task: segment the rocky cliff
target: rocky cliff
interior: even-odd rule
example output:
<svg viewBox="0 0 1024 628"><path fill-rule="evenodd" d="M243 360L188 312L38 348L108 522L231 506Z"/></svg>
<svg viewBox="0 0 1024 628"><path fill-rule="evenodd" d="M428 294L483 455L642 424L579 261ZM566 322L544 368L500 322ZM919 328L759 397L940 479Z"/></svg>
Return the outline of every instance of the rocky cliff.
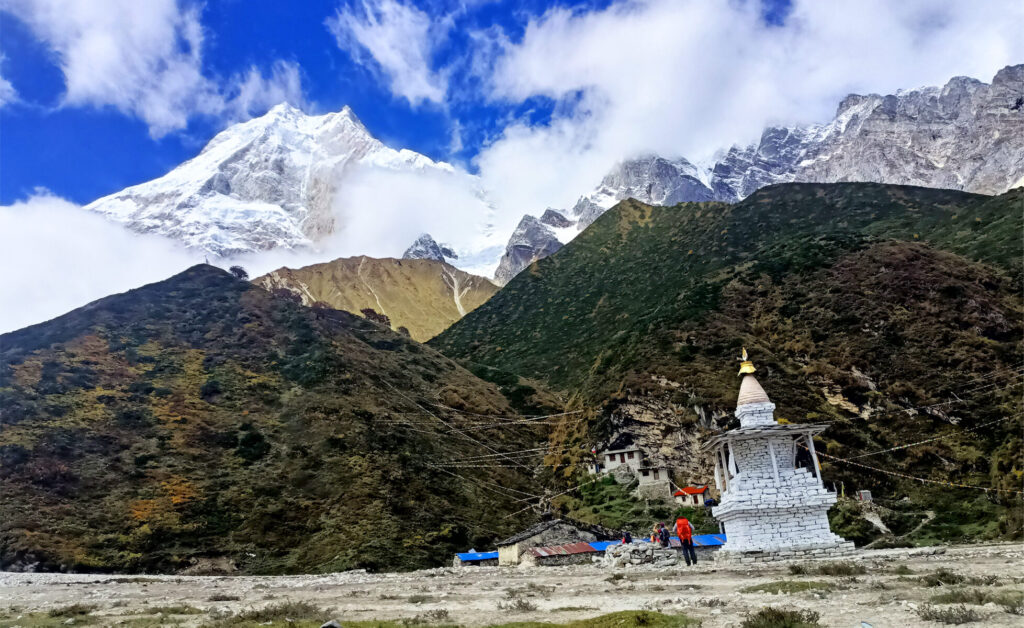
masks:
<svg viewBox="0 0 1024 628"><path fill-rule="evenodd" d="M495 281L500 285L504 285L521 271L535 261L548 256L560 249L562 245L554 231L535 217L528 215L523 217L511 236L495 273Z"/></svg>

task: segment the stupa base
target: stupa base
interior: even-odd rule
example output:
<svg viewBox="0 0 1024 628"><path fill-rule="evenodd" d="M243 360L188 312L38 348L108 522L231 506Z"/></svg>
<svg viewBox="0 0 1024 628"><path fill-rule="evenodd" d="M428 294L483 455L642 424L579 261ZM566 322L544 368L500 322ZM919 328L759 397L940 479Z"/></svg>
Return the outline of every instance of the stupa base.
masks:
<svg viewBox="0 0 1024 628"><path fill-rule="evenodd" d="M827 558L834 558L852 555L857 551L852 541L843 541L839 543L788 547L777 549L738 551L730 551L725 548L715 553L715 561L728 564L742 564L796 560L807 560Z"/></svg>

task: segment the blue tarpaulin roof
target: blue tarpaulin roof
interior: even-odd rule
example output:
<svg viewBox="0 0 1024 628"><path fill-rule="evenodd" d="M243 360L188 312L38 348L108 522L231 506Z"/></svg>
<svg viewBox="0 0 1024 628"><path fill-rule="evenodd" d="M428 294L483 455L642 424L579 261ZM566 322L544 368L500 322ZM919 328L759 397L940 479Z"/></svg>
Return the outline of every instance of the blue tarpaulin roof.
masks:
<svg viewBox="0 0 1024 628"><path fill-rule="evenodd" d="M694 545L698 547L720 546L724 544L726 540L726 534L706 534L693 536ZM474 562L498 558L498 552L474 552L458 553L457 556L463 562ZM609 546L620 544L620 541L601 541L588 543L588 545L598 552L605 552ZM670 543L672 547L680 547L680 543L677 536L670 537Z"/></svg>
<svg viewBox="0 0 1024 628"><path fill-rule="evenodd" d="M492 552L476 552L458 553L457 556L462 562L473 562L498 558L498 551Z"/></svg>
<svg viewBox="0 0 1024 628"><path fill-rule="evenodd" d="M719 546L724 544L726 540L726 534L707 534L703 535L693 535L694 545L698 547L705 546ZM588 543L598 552L606 551L609 546L620 544L620 541L601 541ZM671 536L669 544L673 547L680 547L681 545L677 536Z"/></svg>
<svg viewBox="0 0 1024 628"><path fill-rule="evenodd" d="M606 550L609 546L616 545L620 544L620 541L599 541L589 543L589 545L597 551L602 552Z"/></svg>

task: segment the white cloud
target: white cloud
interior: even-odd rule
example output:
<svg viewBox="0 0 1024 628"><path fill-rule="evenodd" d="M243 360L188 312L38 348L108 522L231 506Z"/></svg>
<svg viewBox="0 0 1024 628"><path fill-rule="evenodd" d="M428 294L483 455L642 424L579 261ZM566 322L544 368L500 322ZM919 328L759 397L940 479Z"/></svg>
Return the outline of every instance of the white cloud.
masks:
<svg viewBox="0 0 1024 628"><path fill-rule="evenodd" d="M0 108L17 101L18 97L17 93L12 84L0 75Z"/></svg>
<svg viewBox="0 0 1024 628"><path fill-rule="evenodd" d="M463 251L477 252L495 245L503 247L507 233L498 233L489 227L493 210L479 192L477 181L465 172L426 168L413 171L392 169L371 164L354 164L339 173L330 207L335 231L315 242L315 250L274 250L241 256L232 260L243 265L255 276L283 266L296 267L344 257L363 255L375 257L400 257L407 247L422 233L427 232ZM489 274L493 272L499 254L461 261L458 266Z"/></svg>
<svg viewBox="0 0 1024 628"><path fill-rule="evenodd" d="M16 90L10 82L1 75L0 76L0 108L1 108L18 100L18 95ZM6 58L1 52L0 55L0 67L1 67Z"/></svg>
<svg viewBox="0 0 1024 628"><path fill-rule="evenodd" d="M39 39L53 51L65 78L66 90L61 101L64 106L113 107L126 114L135 116L147 123L151 136L158 137L186 127L190 119L196 116L224 117L229 120L243 118L284 100L302 104L300 75L295 64L278 61L271 67L269 78L253 67L243 75L221 80L204 75L202 68L204 34L200 19L201 7L186 0L0 0L0 10L9 12L24 22Z"/></svg>
<svg viewBox="0 0 1024 628"><path fill-rule="evenodd" d="M90 2L71 0L4 0L2 6L27 24L34 34L55 52L66 81L65 105L111 106L145 120L155 137L184 127L191 113L218 113L223 105L215 87L200 71L203 36L197 8L183 9L176 0L94 0Z"/></svg>
<svg viewBox="0 0 1024 628"><path fill-rule="evenodd" d="M447 77L431 69L432 54L438 39L446 35L450 25L448 20L433 21L427 13L397 0L383 0L375 3L363 2L357 11L347 7L340 8L335 16L327 20L326 25L335 37L339 47L350 52L358 62L376 71L382 72L388 78L392 94L406 99L413 107L425 101L439 103L444 99L447 89Z"/></svg>
<svg viewBox="0 0 1024 628"><path fill-rule="evenodd" d="M0 333L48 320L99 298L163 279L203 260L201 253L184 250L180 245L159 236L134 234L94 213L84 211L74 204L42 191L26 200L0 207L0 266L6 270L0 277Z"/></svg>
<svg viewBox="0 0 1024 628"><path fill-rule="evenodd" d="M253 66L243 75L237 77L228 96L227 109L233 119L242 120L261 114L275 105L286 102L301 109L307 109L307 104L302 90L301 71L296 63L277 60L271 67L269 76L265 76L257 67Z"/></svg>
<svg viewBox="0 0 1024 628"><path fill-rule="evenodd" d="M1024 5L1017 0L996 0L984 3L922 0L865 0L861 2L797 0L784 26L765 25L757 2L708 2L701 0L620 1L603 10L588 12L555 9L530 22L521 41L515 44L494 35L481 36L483 65L476 70L490 84L491 99L517 104L537 95L552 98L560 104L551 124L533 125L518 121L509 125L502 136L476 158L486 186L494 191L501 206L520 212L536 212L548 205L566 207L591 188L618 159L648 152L700 159L732 144L755 141L765 125L816 122L830 119L842 97L851 92L891 93L902 88L943 84L955 74L989 80L1000 67L1024 60Z"/></svg>

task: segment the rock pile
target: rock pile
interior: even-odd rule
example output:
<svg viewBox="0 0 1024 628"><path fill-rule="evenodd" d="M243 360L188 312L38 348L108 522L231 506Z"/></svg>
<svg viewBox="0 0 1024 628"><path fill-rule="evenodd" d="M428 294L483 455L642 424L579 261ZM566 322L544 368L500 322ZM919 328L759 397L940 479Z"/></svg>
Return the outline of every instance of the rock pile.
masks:
<svg viewBox="0 0 1024 628"><path fill-rule="evenodd" d="M677 565L678 559L678 550L670 548L663 548L658 545L642 541L630 544L609 546L602 557L595 557L595 562L606 567L624 567L648 564L657 567L665 567Z"/></svg>

